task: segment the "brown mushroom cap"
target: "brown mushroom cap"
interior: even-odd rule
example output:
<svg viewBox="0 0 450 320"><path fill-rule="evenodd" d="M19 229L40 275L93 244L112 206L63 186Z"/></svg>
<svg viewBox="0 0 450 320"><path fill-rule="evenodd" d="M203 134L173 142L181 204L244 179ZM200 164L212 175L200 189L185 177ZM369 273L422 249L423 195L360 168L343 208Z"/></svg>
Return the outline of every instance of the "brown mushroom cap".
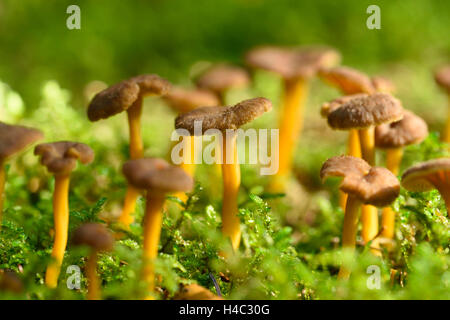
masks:
<svg viewBox="0 0 450 320"><path fill-rule="evenodd" d="M87 223L82 225L75 230L72 238L72 242L74 245L81 246L83 245L91 247L94 251L108 251L112 250L114 242L114 238L107 228L103 224L95 223Z"/></svg>
<svg viewBox="0 0 450 320"><path fill-rule="evenodd" d="M408 145L422 142L428 136L428 128L426 123L424 120L408 110L404 110L404 115L402 120L377 126L375 130L375 143L377 147L386 149L402 147Z"/></svg>
<svg viewBox="0 0 450 320"><path fill-rule="evenodd" d="M141 158L143 159L129 160L123 166L122 171L129 183L136 188L160 193L181 192L187 192L193 189L193 180L182 168L173 166L166 162L165 160L157 158Z"/></svg>
<svg viewBox="0 0 450 320"><path fill-rule="evenodd" d="M320 69L318 74L324 81L340 90L345 94L348 95L360 93L374 93L375 89L370 78L365 74L355 69L343 66L339 66L332 68L324 68Z"/></svg>
<svg viewBox="0 0 450 320"><path fill-rule="evenodd" d="M447 177L449 171L450 173L450 158L439 158L420 163L409 168L403 173L401 181L403 187L409 191L420 192L429 191L435 189L435 185L440 184L448 184Z"/></svg>
<svg viewBox="0 0 450 320"><path fill-rule="evenodd" d="M375 90L375 91L379 92L392 93L396 91L396 87L393 82L386 78L381 76L375 76L371 78L371 80L372 84Z"/></svg>
<svg viewBox="0 0 450 320"><path fill-rule="evenodd" d="M175 295L174 300L222 300L224 299L220 297L212 293L212 292L205 288L197 284L189 284L191 285L186 285L181 288L179 292Z"/></svg>
<svg viewBox="0 0 450 320"><path fill-rule="evenodd" d="M435 79L436 83L448 92L450 93L450 65L447 65L442 67L435 72Z"/></svg>
<svg viewBox="0 0 450 320"><path fill-rule="evenodd" d="M248 65L254 68L260 68L280 74L284 79L308 78L314 76L319 69L333 66L339 63L340 59L339 53L334 49L323 47L308 47L292 48L268 46L257 47L246 53L245 60Z"/></svg>
<svg viewBox="0 0 450 320"><path fill-rule="evenodd" d="M362 97L366 97L369 95L364 93L358 93L360 94L356 94L344 96L339 97L329 102L326 102L322 104L320 112L322 117L327 118L330 113L343 105L353 99Z"/></svg>
<svg viewBox="0 0 450 320"><path fill-rule="evenodd" d="M400 101L387 93L376 93L363 97L358 97L347 102L338 108L329 113L328 118L328 122L331 127L335 129L347 130L350 129L360 129L401 120L403 116L403 109Z"/></svg>
<svg viewBox="0 0 450 320"><path fill-rule="evenodd" d="M101 119L105 119L128 109L141 97L151 94L158 95L165 95L170 89L171 85L168 81L153 74L141 75L120 82L96 94L88 106L87 114L90 121L97 121Z"/></svg>
<svg viewBox="0 0 450 320"><path fill-rule="evenodd" d="M199 108L178 116L175 121L175 129L185 129L189 131L191 135L195 135L194 128L194 121L201 121L202 125L202 134L209 129L216 129L221 130L232 129L236 129L260 116L266 112L271 110L272 105L269 99L259 97L261 98L256 98L245 100L231 107L220 106L214 107L207 107Z"/></svg>
<svg viewBox="0 0 450 320"><path fill-rule="evenodd" d="M196 79L196 83L198 87L204 89L212 91L220 94L226 90L233 88L239 88L244 87L248 85L250 81L250 77L248 73L245 69L238 67L224 64L220 64L212 67L207 70L201 76Z"/></svg>
<svg viewBox="0 0 450 320"><path fill-rule="evenodd" d="M323 165L320 174L321 179L325 180L331 176L344 177L339 187L342 191L357 198L364 203L380 207L386 206L393 202L398 197L400 189L400 185L396 177L388 169L380 167L372 167L366 162L359 158L351 156L338 156L328 159Z"/></svg>
<svg viewBox="0 0 450 320"><path fill-rule="evenodd" d="M15 125L11 125L1 122L0 123L0 160L5 159L19 152L31 144L43 138L44 136L42 132L36 129L31 128L22 126Z"/></svg>
<svg viewBox="0 0 450 320"><path fill-rule="evenodd" d="M34 154L41 157L41 164L47 167L48 171L55 174L68 174L75 168L77 160L84 164L87 164L92 162L94 158L94 152L90 147L85 144L76 142L66 141L61 141L57 142L40 144L35 147Z"/></svg>
<svg viewBox="0 0 450 320"><path fill-rule="evenodd" d="M14 271L8 270L0 270L0 291L7 291L15 293L21 293L23 290L23 284L21 280Z"/></svg>
<svg viewBox="0 0 450 320"><path fill-rule="evenodd" d="M172 89L164 98L175 111L180 113L184 113L195 109L202 106L205 107L212 106L216 106L220 104L219 99L216 94L206 90L198 89L185 89L177 87Z"/></svg>

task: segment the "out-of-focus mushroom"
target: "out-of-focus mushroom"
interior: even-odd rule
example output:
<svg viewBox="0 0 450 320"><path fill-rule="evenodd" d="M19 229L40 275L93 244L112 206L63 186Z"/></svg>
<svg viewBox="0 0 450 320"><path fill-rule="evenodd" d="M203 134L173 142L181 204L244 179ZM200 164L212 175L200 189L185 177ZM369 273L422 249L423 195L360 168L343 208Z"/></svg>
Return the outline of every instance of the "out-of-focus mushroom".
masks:
<svg viewBox="0 0 450 320"><path fill-rule="evenodd" d="M166 194L174 192L189 192L193 187L193 180L183 169L171 165L162 159L152 158L141 158L143 159L130 160L125 163L122 170L129 183L137 189L146 191L146 209L144 219L144 223L143 258L144 262L143 279L147 284L149 294L153 293L154 289L154 267L153 263L157 256L162 223L163 214L162 210L164 205Z"/></svg>
<svg viewBox="0 0 450 320"><path fill-rule="evenodd" d="M328 123L333 129L344 130L357 129L359 136L361 145L362 157L371 165L375 165L375 127L379 125L398 121L403 118L403 109L400 101L388 94L384 93L375 93L370 95L354 98L335 109L328 114ZM372 240L374 249L378 246L378 242L374 239L378 233L378 214L377 209L373 206L363 206L362 213L363 239L366 243ZM373 253L379 255L379 250L372 250Z"/></svg>
<svg viewBox="0 0 450 320"><path fill-rule="evenodd" d="M320 172L320 176L323 181L330 177L342 177L343 179L340 185L340 189L348 195L343 229L342 242L343 247L353 249L355 247L359 210L362 204L369 204L374 206L383 207L388 205L396 199L399 193L400 187L398 180L390 171L385 168L379 167L372 167L365 161L359 158L348 156L337 156L329 159L323 164ZM341 267L338 277L344 279L349 277L349 271L345 268Z"/></svg>
<svg viewBox="0 0 450 320"><path fill-rule="evenodd" d="M53 260L47 268L45 279L46 285L51 288L56 288L67 242L69 221L69 208L68 197L71 172L75 169L78 160L83 164L88 164L92 162L94 158L94 151L88 146L82 143L67 141L57 142L40 144L35 147L34 154L40 157L41 164L47 167L47 170L55 176L55 183L53 201L54 226L55 230L54 243L51 256Z"/></svg>
<svg viewBox="0 0 450 320"><path fill-rule="evenodd" d="M253 99L245 100L231 107L227 107L223 106L199 108L187 113L181 115L176 118L175 123L176 129L185 129L192 135L198 134L194 129L194 124L198 121L202 123L202 130L201 134L210 129L220 130L222 134L221 152L222 156L223 194L222 207L222 231L225 236L230 238L233 250L237 250L239 246L241 234L240 225L240 221L238 217L238 193L240 185L240 165L238 160L237 147L237 134L236 129L245 124L252 121L266 112L271 110L272 106L270 100L263 98L255 98Z"/></svg>
<svg viewBox="0 0 450 320"><path fill-rule="evenodd" d="M30 145L43 138L43 133L39 130L27 127L15 125L9 125L0 121L0 230L2 225L3 203L3 196L6 180L5 163L10 157L18 153Z"/></svg>
<svg viewBox="0 0 450 320"><path fill-rule="evenodd" d="M450 65L447 65L440 68L436 71L434 76L435 78L436 83L446 92L448 100L448 114L446 124L444 130L442 134L441 140L447 143L450 143Z"/></svg>
<svg viewBox="0 0 450 320"><path fill-rule="evenodd" d="M4 291L9 292L16 294L20 294L23 290L23 285L22 281L17 275L14 271L8 270L0 270L0 292Z"/></svg>
<svg viewBox="0 0 450 320"><path fill-rule="evenodd" d="M142 158L143 154L143 146L141 134L141 118L143 97L151 95L164 95L170 90L171 85L168 81L153 74L145 74L122 81L96 94L88 106L87 114L90 121L97 121L101 119L105 119L125 111L127 112L130 140L130 158L135 159ZM131 187L128 187L125 197L124 204L119 221L126 230L133 221L131 214L135 211L136 202L139 192Z"/></svg>
<svg viewBox="0 0 450 320"><path fill-rule="evenodd" d="M375 143L376 147L386 150L386 166L393 174L398 175L403 153L403 148L408 145L422 142L428 134L428 127L424 120L408 110L404 110L404 115L402 120L387 124L383 124L376 127L375 132ZM394 235L395 213L390 207L387 207L382 210L382 231L381 235L386 238L392 239Z"/></svg>
<svg viewBox="0 0 450 320"><path fill-rule="evenodd" d="M175 295L174 300L223 300L223 298L216 295L207 289L197 284L192 284L188 285L182 286L178 293Z"/></svg>
<svg viewBox="0 0 450 320"><path fill-rule="evenodd" d="M394 83L388 79L384 77L380 76L375 76L371 78L371 80L372 84L376 92L381 92L393 94L396 90L396 87Z"/></svg>
<svg viewBox="0 0 450 320"><path fill-rule="evenodd" d="M309 79L316 75L319 69L333 66L339 63L340 59L338 52L332 49L323 47L286 48L280 47L265 46L252 49L246 54L245 59L246 63L251 67L267 70L275 73L281 76L284 82L283 99L282 106L280 113L279 128L280 132L279 139L280 143L279 150L279 169L277 173L273 178L270 189L276 192L283 192L287 181L291 173L293 154L298 142L303 124L304 112L304 107L309 85Z"/></svg>
<svg viewBox="0 0 450 320"><path fill-rule="evenodd" d="M92 251L87 259L86 266L86 271L88 282L88 289L87 298L90 300L101 300L101 291L97 271L97 261L98 253L105 251L111 251L113 247L114 241L113 237L106 227L104 225L97 223L86 223L76 229L72 238L72 243L77 246L88 246Z"/></svg>
<svg viewBox="0 0 450 320"><path fill-rule="evenodd" d="M405 171L402 176L401 183L404 188L410 191L417 192L423 192L430 191L434 189L438 190L445 202L447 210L447 212L450 212L450 158L439 158L416 164Z"/></svg>
<svg viewBox="0 0 450 320"><path fill-rule="evenodd" d="M218 64L208 69L203 73L196 79L196 85L202 89L211 91L215 93L219 98L222 105L226 105L225 95L228 90L246 87L250 83L250 79L249 75L245 69L235 66L224 64Z"/></svg>

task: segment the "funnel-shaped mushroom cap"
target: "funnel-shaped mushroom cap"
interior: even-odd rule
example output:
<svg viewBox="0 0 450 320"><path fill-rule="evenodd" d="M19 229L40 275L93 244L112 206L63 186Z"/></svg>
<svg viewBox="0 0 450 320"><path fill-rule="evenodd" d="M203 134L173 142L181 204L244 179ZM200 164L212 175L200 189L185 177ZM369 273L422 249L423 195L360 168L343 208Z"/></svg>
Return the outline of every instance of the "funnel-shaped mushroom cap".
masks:
<svg viewBox="0 0 450 320"><path fill-rule="evenodd" d="M97 121L101 119L105 119L126 110L132 106L140 97L151 94L158 95L165 95L170 89L171 85L167 80L163 79L156 75L151 74L149 75L140 75L127 80L122 81L96 94L89 105L87 111L88 117L90 121Z"/></svg>
<svg viewBox="0 0 450 320"><path fill-rule="evenodd" d="M31 144L43 138L44 136L42 132L36 129L25 127L23 126L9 125L0 121L0 160L7 158L19 152Z"/></svg>
<svg viewBox="0 0 450 320"><path fill-rule="evenodd" d="M404 172L401 181L403 187L409 191L420 192L429 191L434 189L438 186L444 185L449 186L450 184L450 179L449 175L450 171L450 158L439 158L420 163L411 167Z"/></svg>
<svg viewBox="0 0 450 320"><path fill-rule="evenodd" d="M344 192L357 198L364 203L380 207L387 206L397 198L399 194L400 186L396 177L388 169L380 167L372 167L362 159L350 156L338 156L328 159L323 165L320 174L321 179L325 180L331 176L344 177L339 188Z"/></svg>
<svg viewBox="0 0 450 320"><path fill-rule="evenodd" d="M314 76L320 68L324 68L331 67L339 63L340 59L339 53L333 49L324 47L315 47L293 48L265 46L261 47L257 47L249 51L245 56L245 60L248 65L254 68L260 68L280 74L284 79L308 78Z"/></svg>
<svg viewBox="0 0 450 320"><path fill-rule="evenodd" d="M74 233L72 239L72 244L79 246L87 246L91 247L94 251L108 251L112 250L114 240L112 235L104 225L97 223L86 223L77 228Z"/></svg>
<svg viewBox="0 0 450 320"><path fill-rule="evenodd" d="M343 105L353 99L362 97L366 97L369 95L364 93L358 93L360 94L356 94L344 96L339 97L329 102L326 102L322 104L320 112L322 117L327 118L330 113Z"/></svg>
<svg viewBox="0 0 450 320"><path fill-rule="evenodd" d="M270 100L263 98L255 98L251 99L245 100L231 107L220 106L216 107L202 107L178 116L175 121L175 129L187 129L192 135L197 134L194 131L194 124L196 121L200 121L202 125L202 134L209 129L225 130L228 129L236 129L260 116L271 109L272 107Z"/></svg>
<svg viewBox="0 0 450 320"><path fill-rule="evenodd" d="M375 76L371 78L371 80L372 84L375 90L375 91L379 92L392 93L396 91L396 87L393 82L392 83L389 79L379 76Z"/></svg>
<svg viewBox="0 0 450 320"><path fill-rule="evenodd" d="M387 93L376 93L365 97L358 97L347 102L340 107L329 113L328 118L328 122L331 127L335 129L347 130L350 129L360 129L401 120L403 116L403 109L400 101Z"/></svg>
<svg viewBox="0 0 450 320"><path fill-rule="evenodd" d="M77 159L83 164L87 164L92 162L94 158L94 151L88 146L82 143L65 141L41 144L40 144L35 147L34 154L41 157L41 161L42 165L46 166L49 172L56 174L69 174L76 166Z"/></svg>
<svg viewBox="0 0 450 320"><path fill-rule="evenodd" d="M175 295L174 300L222 300L224 299L220 297L212 293L212 292L205 288L197 284L189 284L191 285L186 285L181 288L179 293Z"/></svg>
<svg viewBox="0 0 450 320"><path fill-rule="evenodd" d="M21 293L23 290L23 284L21 280L14 271L8 270L0 270L0 292L3 291L7 291L15 293Z"/></svg>
<svg viewBox="0 0 450 320"><path fill-rule="evenodd" d="M216 94L215 94L210 91L199 89L193 89L173 88L165 97L165 99L168 103L176 112L183 113L188 112L195 109L199 107L217 106L220 102Z"/></svg>
<svg viewBox="0 0 450 320"><path fill-rule="evenodd" d="M199 77L197 78L196 83L198 87L204 89L213 91L220 94L226 90L233 88L239 88L244 87L248 85L250 81L249 75L247 71L239 67L221 64L210 68Z"/></svg>
<svg viewBox="0 0 450 320"><path fill-rule="evenodd" d="M450 92L450 65L448 65L443 67L442 67L436 71L435 76L435 80L438 85L448 92Z"/></svg>
<svg viewBox="0 0 450 320"><path fill-rule="evenodd" d="M319 70L319 75L324 81L333 86L337 88L345 94L348 95L360 93L374 93L375 89L370 78L365 74L355 69L342 66L331 68L323 68Z"/></svg>
<svg viewBox="0 0 450 320"><path fill-rule="evenodd" d="M426 123L424 120L408 110L404 110L404 115L402 120L377 126L375 130L375 143L377 147L386 149L402 147L408 145L422 142L428 134L428 128Z"/></svg>
<svg viewBox="0 0 450 320"><path fill-rule="evenodd" d="M166 162L165 160L157 158L144 158L140 159L127 161L123 166L122 171L129 183L136 188L141 189L148 190L151 192L163 193L178 192L187 192L193 189L193 180L182 168L173 166Z"/></svg>

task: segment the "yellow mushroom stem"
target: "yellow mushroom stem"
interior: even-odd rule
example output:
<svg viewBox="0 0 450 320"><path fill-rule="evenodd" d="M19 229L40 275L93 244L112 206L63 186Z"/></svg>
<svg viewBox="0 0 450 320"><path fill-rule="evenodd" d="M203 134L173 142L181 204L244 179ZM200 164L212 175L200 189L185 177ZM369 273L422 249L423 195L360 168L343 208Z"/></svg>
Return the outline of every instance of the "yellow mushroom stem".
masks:
<svg viewBox="0 0 450 320"><path fill-rule="evenodd" d="M281 109L279 128L280 132L279 133L279 169L276 175L274 175L270 188L271 191L278 192L284 192L286 183L292 170L293 154L300 136L301 130L303 125L304 111L304 105L309 87L307 79L299 78L301 79L285 80L284 85L284 90L283 105Z"/></svg>
<svg viewBox="0 0 450 320"><path fill-rule="evenodd" d="M70 175L55 175L55 182L53 199L54 229L54 243L51 256L53 260L47 268L45 278L45 284L51 288L56 288L61 266L66 248L68 235L69 217L68 195L70 180Z"/></svg>
<svg viewBox="0 0 450 320"><path fill-rule="evenodd" d="M189 176L194 177L195 173L195 163L194 165L195 157L195 150L194 146L195 136L184 136L182 141L183 145L183 149L182 160L183 161L180 166ZM184 202L186 202L187 198L186 193L182 192L178 192L174 195Z"/></svg>
<svg viewBox="0 0 450 320"><path fill-rule="evenodd" d="M395 227L395 213L391 207L386 207L382 209L382 219L381 223L382 227L382 231L381 236L389 239L393 239L394 235ZM398 175L400 165L402 160L403 154L403 148L393 148L386 151L386 166L394 175Z"/></svg>
<svg viewBox="0 0 450 320"><path fill-rule="evenodd" d="M378 210L376 207L369 205L363 205L361 211L362 233L362 237L365 243L372 241L371 248L371 252L378 256L382 253L379 249L379 241L375 238L378 234L379 225L378 218ZM375 127L372 126L367 128L359 129L358 132L360 140L362 158L366 161L372 166L376 165L375 164L375 136L374 138Z"/></svg>
<svg viewBox="0 0 450 320"><path fill-rule="evenodd" d="M87 299L90 300L100 300L101 298L101 294L99 280L97 273L97 253L96 251L92 251L92 252L88 258L86 264L86 272L88 283L88 288Z"/></svg>
<svg viewBox="0 0 450 320"><path fill-rule="evenodd" d="M346 209L344 219L343 231L342 238L342 244L343 248L355 249L358 222L359 214L359 210L361 206L361 202L357 198L350 195L347 200ZM349 270L342 266L339 271L338 278L341 279L347 279L350 274Z"/></svg>
<svg viewBox="0 0 450 320"><path fill-rule="evenodd" d="M138 159L143 157L143 144L141 134L141 125L142 103L142 97L139 97L136 101L127 111L129 130L129 136L130 142L129 147L130 159ZM123 208L120 216L119 221L125 229L129 229L130 224L134 221L134 217L132 215L135 211L137 199L139 195L139 191L134 188L130 185L128 185L125 197Z"/></svg>
<svg viewBox="0 0 450 320"><path fill-rule="evenodd" d="M237 135L235 131L230 135L230 130L226 135L224 132L222 147L222 164L223 186L222 218L222 231L225 237L230 237L232 248L236 251L239 247L241 235L240 224L240 220L238 216L238 193L240 185L240 165L238 160L237 147Z"/></svg>
<svg viewBox="0 0 450 320"><path fill-rule="evenodd" d="M147 290L150 298L154 290L155 285L154 261L157 257L158 253L158 246L160 238L163 214L162 210L164 206L165 198L164 194L154 194L151 190L147 191L146 206L146 210L144 218L143 233L144 233L143 246L143 272L142 276L147 286Z"/></svg>
<svg viewBox="0 0 450 320"><path fill-rule="evenodd" d="M450 143L450 94L448 94L448 113L446 123L442 137L442 139L441 139L443 142Z"/></svg>
<svg viewBox="0 0 450 320"><path fill-rule="evenodd" d="M6 175L3 160L0 159L0 229L1 231L2 224L3 210L4 192L6 180Z"/></svg>
<svg viewBox="0 0 450 320"><path fill-rule="evenodd" d="M438 171L438 172L428 177L428 181L438 190L441 196L445 202L448 215L450 212L450 173L449 173L442 171Z"/></svg>
<svg viewBox="0 0 450 320"><path fill-rule="evenodd" d="M360 141L358 133L358 130L354 129L350 129L348 135L347 154L356 157L361 158L361 148ZM347 194L341 191L339 193L339 200L340 206L345 213L345 208L347 200Z"/></svg>

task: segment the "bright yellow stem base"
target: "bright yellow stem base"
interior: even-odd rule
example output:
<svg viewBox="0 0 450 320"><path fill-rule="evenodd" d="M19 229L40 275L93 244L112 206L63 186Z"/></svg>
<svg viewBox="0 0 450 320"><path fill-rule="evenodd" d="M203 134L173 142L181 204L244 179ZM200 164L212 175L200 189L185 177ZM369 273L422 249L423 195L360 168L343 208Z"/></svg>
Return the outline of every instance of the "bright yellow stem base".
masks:
<svg viewBox="0 0 450 320"><path fill-rule="evenodd" d="M143 233L144 231L143 248L143 258L144 266L142 276L143 280L147 285L147 290L150 295L154 292L155 284L154 261L157 257L158 253L158 246L160 238L163 214L162 209L164 205L165 197L164 195L154 195L148 190L146 202L146 210L144 218Z"/></svg>
<svg viewBox="0 0 450 320"><path fill-rule="evenodd" d="M54 220L54 226L55 232L54 239L54 243L51 256L52 256L53 260L47 268L45 278L45 284L51 288L56 288L61 266L63 260L65 249L67 244L69 220L68 191L69 193L70 176L66 175L60 176L56 175L55 178L55 184L53 200Z"/></svg>
<svg viewBox="0 0 450 320"><path fill-rule="evenodd" d="M0 230L2 226L3 210L4 192L6 180L6 175L4 166L3 161L0 160Z"/></svg>
<svg viewBox="0 0 450 320"><path fill-rule="evenodd" d="M87 299L90 300L100 300L101 298L101 293L98 275L97 274L97 254L94 250L88 258L86 265L86 271L88 283L88 288Z"/></svg>
<svg viewBox="0 0 450 320"><path fill-rule="evenodd" d="M294 80L285 80L284 96L281 111L279 126L279 169L277 173L273 178L273 182L269 189L274 192L284 192L287 180L291 172L292 168L293 154L297 145L303 124L304 112L304 104L307 96L308 88L308 81L304 79L298 79Z"/></svg>
<svg viewBox="0 0 450 320"><path fill-rule="evenodd" d="M363 205L361 212L362 232L362 236L364 243L372 242L370 247L373 254L379 256L381 255L381 251L379 249L379 243L378 239L375 239L378 234L379 225L378 216L378 210L375 206L369 205Z"/></svg>
<svg viewBox="0 0 450 320"><path fill-rule="evenodd" d="M358 130L352 128L349 132L348 136L347 153L350 157L351 156L362 158L360 141L359 137ZM339 193L339 200L340 206L345 213L345 208L347 200L347 194L341 191Z"/></svg>
<svg viewBox="0 0 450 320"><path fill-rule="evenodd" d="M240 185L240 164L239 166L237 151L236 134L230 137L229 134L223 138L222 162L223 186L222 220L222 231L225 236L230 238L233 250L237 251L239 247L241 235L240 224L240 220L238 216L238 193ZM229 155L227 160L227 154Z"/></svg>
<svg viewBox="0 0 450 320"><path fill-rule="evenodd" d="M443 142L450 143L450 93L448 96L448 113L446 123L441 139Z"/></svg>

